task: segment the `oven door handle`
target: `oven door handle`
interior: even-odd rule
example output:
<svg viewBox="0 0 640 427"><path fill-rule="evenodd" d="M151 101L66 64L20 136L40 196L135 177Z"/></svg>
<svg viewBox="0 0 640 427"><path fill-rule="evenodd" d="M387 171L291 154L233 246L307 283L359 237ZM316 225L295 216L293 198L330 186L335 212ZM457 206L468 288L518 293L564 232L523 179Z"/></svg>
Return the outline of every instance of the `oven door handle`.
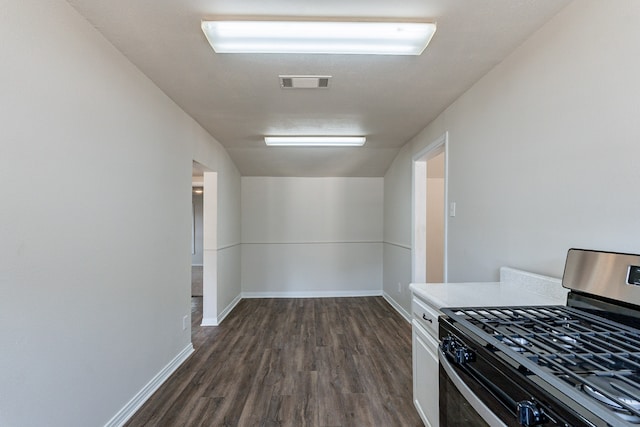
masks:
<svg viewBox="0 0 640 427"><path fill-rule="evenodd" d="M499 427L509 427L493 413L475 394L465 383L456 372L454 367L440 348L439 351L439 360L447 375L451 381L466 400L489 425ZM480 381L477 371L473 370L473 376ZM464 365L466 370L472 370L468 365ZM482 383L483 387L487 387L487 383Z"/></svg>
<svg viewBox="0 0 640 427"><path fill-rule="evenodd" d="M447 374L458 390L469 400L468 396L464 394L459 386L461 383L466 389L468 387L462 378L461 379L455 370L456 366L468 374L491 395L512 411L521 426L535 426L544 424L550 420L544 410L534 400L525 400L519 402L515 400L483 374L473 367L474 358L458 363L449 359L441 347L439 353L439 358ZM479 403L483 407L487 408L476 395L469 389L471 394ZM472 404L478 413L484 418L484 414ZM459 382L453 380L454 375ZM493 422L489 424L494 426ZM495 415L491 411L491 415Z"/></svg>
<svg viewBox="0 0 640 427"><path fill-rule="evenodd" d="M459 364L454 362L454 366L460 366L461 369L465 371L470 375L491 394L504 404L506 406L511 409L514 414L517 414L518 402L510 397L506 392L502 390L483 374L473 367L473 361L474 360Z"/></svg>

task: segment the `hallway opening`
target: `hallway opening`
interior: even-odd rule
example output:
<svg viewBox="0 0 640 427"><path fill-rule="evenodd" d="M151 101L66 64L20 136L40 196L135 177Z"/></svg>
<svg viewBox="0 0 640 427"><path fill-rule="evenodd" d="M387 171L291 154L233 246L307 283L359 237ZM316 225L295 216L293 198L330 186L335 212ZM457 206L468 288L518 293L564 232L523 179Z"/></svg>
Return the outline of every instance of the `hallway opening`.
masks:
<svg viewBox="0 0 640 427"><path fill-rule="evenodd" d="M412 282L421 283L438 283L447 281L447 217L446 213L448 202L447 182L448 168L448 134L445 133L413 157L412 182Z"/></svg>

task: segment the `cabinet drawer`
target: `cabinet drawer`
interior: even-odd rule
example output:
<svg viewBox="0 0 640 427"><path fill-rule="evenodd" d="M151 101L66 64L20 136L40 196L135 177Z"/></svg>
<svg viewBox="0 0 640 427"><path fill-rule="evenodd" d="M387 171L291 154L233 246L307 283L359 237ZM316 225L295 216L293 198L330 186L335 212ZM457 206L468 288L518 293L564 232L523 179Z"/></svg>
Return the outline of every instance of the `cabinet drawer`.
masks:
<svg viewBox="0 0 640 427"><path fill-rule="evenodd" d="M437 340L438 338L438 318L441 313L419 300L413 297L412 304L413 318Z"/></svg>

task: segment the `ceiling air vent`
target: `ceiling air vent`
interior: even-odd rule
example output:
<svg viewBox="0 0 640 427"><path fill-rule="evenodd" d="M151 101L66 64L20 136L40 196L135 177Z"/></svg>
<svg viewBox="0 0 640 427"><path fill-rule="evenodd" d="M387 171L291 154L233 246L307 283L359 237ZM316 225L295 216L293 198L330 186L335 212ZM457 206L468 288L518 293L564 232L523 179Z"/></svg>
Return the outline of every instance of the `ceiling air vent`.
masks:
<svg viewBox="0 0 640 427"><path fill-rule="evenodd" d="M329 80L332 76L315 76L303 75L305 76L279 75L280 82L280 86L285 89L311 89L328 88L329 84Z"/></svg>

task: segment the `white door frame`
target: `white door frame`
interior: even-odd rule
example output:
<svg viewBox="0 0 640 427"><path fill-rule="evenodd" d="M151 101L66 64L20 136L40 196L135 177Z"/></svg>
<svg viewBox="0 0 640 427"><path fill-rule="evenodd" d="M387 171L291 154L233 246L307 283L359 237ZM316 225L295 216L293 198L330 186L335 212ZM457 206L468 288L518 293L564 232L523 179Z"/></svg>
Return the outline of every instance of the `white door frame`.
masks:
<svg viewBox="0 0 640 427"><path fill-rule="evenodd" d="M448 132L445 133L412 157L412 235L411 258L412 272L411 277L413 283L426 283L426 213L427 203L426 199L427 185L427 161L444 151L444 226L443 281L447 283L448 271L448 217L447 213L448 205Z"/></svg>
<svg viewBox="0 0 640 427"><path fill-rule="evenodd" d="M218 298L217 273L218 268L217 263L217 252L218 248L217 235L217 219L218 213L217 209L218 201L218 176L217 172L204 172L203 185L204 192L203 201L203 313L202 326L217 326L218 322L217 318L218 314L217 302Z"/></svg>

